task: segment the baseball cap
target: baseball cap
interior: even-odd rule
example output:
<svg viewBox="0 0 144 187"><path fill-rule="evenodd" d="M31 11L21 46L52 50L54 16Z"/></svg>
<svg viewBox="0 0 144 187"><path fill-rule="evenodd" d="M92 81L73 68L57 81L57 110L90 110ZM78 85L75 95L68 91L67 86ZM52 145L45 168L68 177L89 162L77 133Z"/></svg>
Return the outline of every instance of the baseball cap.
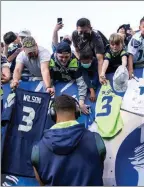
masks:
<svg viewBox="0 0 144 187"><path fill-rule="evenodd" d="M63 41L59 43L56 48L56 53L62 53L60 54L65 53L66 54L67 53L71 53L71 49L70 45L66 42L63 42Z"/></svg>
<svg viewBox="0 0 144 187"><path fill-rule="evenodd" d="M37 49L37 45L35 39L33 37L29 36L30 37L25 37L22 42L23 48L25 48L25 53L27 54L33 52L35 52Z"/></svg>
<svg viewBox="0 0 144 187"><path fill-rule="evenodd" d="M24 29L20 31L18 35L18 36L22 37L26 37L31 36L31 32L28 30Z"/></svg>
<svg viewBox="0 0 144 187"><path fill-rule="evenodd" d="M128 84L129 76L127 68L122 65L118 67L113 77L113 87L116 92L125 92L127 89Z"/></svg>

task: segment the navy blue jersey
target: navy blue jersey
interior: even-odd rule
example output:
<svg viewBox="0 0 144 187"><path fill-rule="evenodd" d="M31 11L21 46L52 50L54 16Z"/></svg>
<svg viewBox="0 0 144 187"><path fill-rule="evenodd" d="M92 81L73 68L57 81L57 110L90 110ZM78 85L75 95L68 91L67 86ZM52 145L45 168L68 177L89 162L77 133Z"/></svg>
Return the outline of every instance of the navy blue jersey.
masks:
<svg viewBox="0 0 144 187"><path fill-rule="evenodd" d="M48 112L48 107L50 99L50 95L47 93L42 93L23 90L18 88L15 94L10 94L7 100L6 107L2 115L2 124L7 124L7 132L5 138L5 142L3 147L2 162L2 173L8 173L15 174L23 176L32 177L34 176L33 170L30 159L31 155L31 151L34 144L41 139L44 129L51 127L53 125L52 122L47 114Z"/></svg>

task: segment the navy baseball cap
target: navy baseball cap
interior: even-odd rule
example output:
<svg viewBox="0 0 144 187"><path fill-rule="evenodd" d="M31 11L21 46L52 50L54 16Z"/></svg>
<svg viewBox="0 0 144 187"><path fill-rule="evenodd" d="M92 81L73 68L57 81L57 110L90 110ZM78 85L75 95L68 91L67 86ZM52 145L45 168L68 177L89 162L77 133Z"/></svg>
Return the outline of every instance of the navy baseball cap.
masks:
<svg viewBox="0 0 144 187"><path fill-rule="evenodd" d="M70 45L66 42L63 42L63 41L59 43L56 48L56 53L61 53L59 54L66 53L64 54L68 53L71 53L71 49Z"/></svg>

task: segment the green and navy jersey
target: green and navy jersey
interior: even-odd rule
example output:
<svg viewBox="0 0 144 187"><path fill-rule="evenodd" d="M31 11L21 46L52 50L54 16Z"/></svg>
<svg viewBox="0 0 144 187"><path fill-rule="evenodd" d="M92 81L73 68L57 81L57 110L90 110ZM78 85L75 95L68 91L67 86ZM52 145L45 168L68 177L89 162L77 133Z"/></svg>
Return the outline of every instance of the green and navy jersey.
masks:
<svg viewBox="0 0 144 187"><path fill-rule="evenodd" d="M68 82L72 80L75 80L78 87L78 91L79 99L84 100L87 94L87 86L82 75L82 73L79 67L79 63L77 59L71 57L70 61L67 64L67 66L62 66L58 60L55 55L52 55L49 65L51 79L52 81L52 83L56 81L61 81Z"/></svg>
<svg viewBox="0 0 144 187"><path fill-rule="evenodd" d="M96 119L95 119L97 123L98 129L99 134L104 138L110 138L116 135L123 127L123 122L120 113L120 109L122 101L122 98L114 93L108 81L107 85L102 85L102 86L99 93L96 106Z"/></svg>
<svg viewBox="0 0 144 187"><path fill-rule="evenodd" d="M49 65L50 73L52 80L57 81L57 80L60 81L67 81L65 82L77 79L79 77L81 77L81 74L79 70L79 63L77 59L71 57L70 61L68 62L67 66L62 66L57 59L55 55L54 54L51 58Z"/></svg>
<svg viewBox="0 0 144 187"><path fill-rule="evenodd" d="M109 62L109 66L107 72L107 73L111 71L111 69L117 69L118 66L122 65L122 57L124 56L128 56L128 54L125 49L122 49L119 53L115 54L112 52L110 48L108 48L106 53L105 54L104 60L108 60Z"/></svg>

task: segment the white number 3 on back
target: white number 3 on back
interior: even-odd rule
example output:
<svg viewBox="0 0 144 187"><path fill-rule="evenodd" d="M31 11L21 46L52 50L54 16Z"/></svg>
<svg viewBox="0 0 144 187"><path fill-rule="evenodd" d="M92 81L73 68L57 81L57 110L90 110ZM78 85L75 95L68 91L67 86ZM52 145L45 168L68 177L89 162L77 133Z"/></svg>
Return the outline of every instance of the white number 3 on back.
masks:
<svg viewBox="0 0 144 187"><path fill-rule="evenodd" d="M32 129L33 121L34 117L35 119L35 112L33 108L32 107L28 107L24 106L23 108L23 112L28 113L28 116L26 116L24 115L22 119L22 122L25 122L27 124L25 125L20 124L18 128L19 131L22 131L27 132L31 130Z"/></svg>

